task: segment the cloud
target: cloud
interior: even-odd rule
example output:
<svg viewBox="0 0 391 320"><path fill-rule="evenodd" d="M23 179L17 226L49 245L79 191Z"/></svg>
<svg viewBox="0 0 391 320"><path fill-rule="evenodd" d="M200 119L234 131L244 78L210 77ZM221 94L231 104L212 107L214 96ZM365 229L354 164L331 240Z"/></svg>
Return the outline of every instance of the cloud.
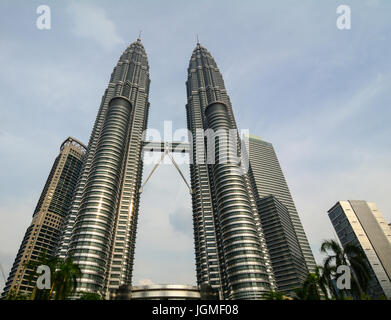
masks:
<svg viewBox="0 0 391 320"><path fill-rule="evenodd" d="M123 49L123 38L136 36L141 27L150 65L151 77L149 127L161 128L163 120L174 120L173 128L186 126L186 92L184 84L190 56L195 44L195 34L199 33L201 42L211 52L223 74L239 128L246 128L273 143L311 245L317 258L320 241L333 237L333 229L326 212L339 199L363 199L375 201L389 223L391 216L391 203L389 199L390 164L390 96L387 90L390 86L390 27L387 4L368 0L366 4L352 3L353 26L349 32L339 32L335 25L337 2L333 1L317 5L296 1L289 4L282 1L267 2L201 1L120 1L117 7L110 1L57 2L52 5L53 23L51 32L36 31L32 17L33 11L23 9L14 1L11 6L0 3L1 12L9 12L0 19L0 64L4 67L0 79L1 112L0 121L0 232L0 261L7 272L12 263L61 142L67 135L72 135L87 143L101 98L112 70ZM184 183L172 165L159 167L144 190L141 199L135 262L134 281L149 279L157 283L195 283L194 248L192 226L191 199ZM219 24L210 24L217 9L224 18ZM144 179L153 167L144 166ZM188 178L188 168L185 164L184 169Z"/></svg>
<svg viewBox="0 0 391 320"><path fill-rule="evenodd" d="M84 38L89 38L95 41L107 50L125 42L117 32L116 29L115 24L108 18L104 9L90 3L78 3L74 2L68 7L68 11L73 20L71 30L76 36Z"/></svg>
<svg viewBox="0 0 391 320"><path fill-rule="evenodd" d="M26 200L15 196L9 196L5 199L1 198L0 211L0 224L1 228L0 237L0 264L7 278L27 228L31 221L35 203L34 196ZM1 293L5 284L2 273L0 276L0 291Z"/></svg>
<svg viewBox="0 0 391 320"><path fill-rule="evenodd" d="M385 157L369 156L361 159L357 165L341 170L329 170L325 172L313 170L307 170L300 166L295 166L295 169L289 171L289 181L293 181L291 190L295 198L296 204L303 223L304 228L309 239L316 259L319 264L322 260L322 256L319 252L321 242L326 239L337 238L328 216L327 211L339 200L364 200L376 203L387 222L391 222L391 207L387 200L389 196L389 182L391 178L391 173L389 170L389 158Z"/></svg>
<svg viewBox="0 0 391 320"><path fill-rule="evenodd" d="M172 163L168 160L167 164L162 164L157 168L144 188L141 198L135 254L134 276L134 284L143 279L152 279L158 283L185 284L195 284L195 261L192 225L191 197L186 186ZM153 164L146 164L144 168L144 181L153 168ZM187 180L189 180L189 169L187 165L179 165Z"/></svg>
<svg viewBox="0 0 391 320"><path fill-rule="evenodd" d="M268 138L274 145L307 235L310 241L313 252L318 263L323 259L319 251L322 240L337 237L326 212L339 200L364 200L376 202L387 222L391 220L391 205L389 201L389 182L391 178L389 167L391 155L391 149L384 147L390 143L383 137L388 137L391 132L385 125L384 117L389 111L381 110L386 103L387 91L391 77L387 74L378 74L371 78L365 79L346 97L335 97L331 96L311 110L301 110L301 113L280 124L271 131Z"/></svg>
<svg viewBox="0 0 391 320"><path fill-rule="evenodd" d="M169 216L169 221L174 230L174 231L182 233L190 237L193 237L193 231L191 221L190 223L191 216L189 213L189 208L181 207L178 208L173 211L175 212L170 213Z"/></svg>

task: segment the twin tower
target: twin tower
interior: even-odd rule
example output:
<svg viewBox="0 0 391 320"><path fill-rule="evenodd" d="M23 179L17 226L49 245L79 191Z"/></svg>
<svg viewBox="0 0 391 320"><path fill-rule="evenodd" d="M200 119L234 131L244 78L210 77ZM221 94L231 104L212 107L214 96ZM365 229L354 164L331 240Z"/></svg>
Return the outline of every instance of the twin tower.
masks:
<svg viewBox="0 0 391 320"><path fill-rule="evenodd" d="M57 254L61 257L72 256L75 263L79 265L82 275L77 284L77 292L99 292L107 296L121 286L131 284L132 277L143 165L143 133L147 128L149 105L148 101L150 82L147 55L139 38L124 51L112 73L108 87L104 93L85 155L70 207L64 219ZM246 173L240 168L241 164L233 161L220 161L219 154L224 147L217 138L214 144L217 159L213 164L198 160L204 156L196 142L197 130L237 130L232 108L221 74L211 54L198 43L192 54L188 68L186 113L188 130L192 133L190 151L196 160L190 166L197 280L198 284L208 284L220 292L220 296L225 299L261 299L263 293L277 288L276 281L257 203L258 197L251 168ZM238 139L239 155L242 149Z"/></svg>

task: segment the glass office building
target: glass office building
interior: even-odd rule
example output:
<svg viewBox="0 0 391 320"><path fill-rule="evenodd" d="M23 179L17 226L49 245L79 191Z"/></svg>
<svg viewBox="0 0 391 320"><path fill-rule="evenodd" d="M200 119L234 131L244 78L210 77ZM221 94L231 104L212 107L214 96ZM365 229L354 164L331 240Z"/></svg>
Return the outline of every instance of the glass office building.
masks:
<svg viewBox="0 0 391 320"><path fill-rule="evenodd" d="M108 298L110 291L118 289L120 285L131 285L134 253L140 194L139 190L142 176L142 135L147 126L149 106L148 98L150 82L147 55L139 38L123 52L111 75L108 87L104 93L87 149L86 157L69 215L61 240L59 251L60 256L72 255L75 262L81 269L82 275L77 284L77 294L84 292L99 292Z"/></svg>
<svg viewBox="0 0 391 320"><path fill-rule="evenodd" d="M238 135L233 109L220 72L212 55L198 43L192 54L188 68L187 91L187 125L192 134L190 138L192 145L191 151L193 162L190 166L192 195L197 281L199 285L205 283L211 284L213 288L219 290L223 299L258 299L262 297L262 293L276 288L270 260L259 217L254 193L249 176L234 159L241 156L241 141L237 139L236 150L233 150L229 132ZM221 137L212 137L213 149L203 143L206 131L223 132ZM225 137L229 141L227 146L222 144ZM221 157L225 151L226 161ZM214 163L209 163L210 158L214 158Z"/></svg>
<svg viewBox="0 0 391 320"><path fill-rule="evenodd" d="M281 167L273 146L272 144L255 135L249 135L246 140L247 144L248 155L250 163L250 170L254 179L253 183L255 186L258 197L261 198L271 195L275 196L288 210L301 250L305 260L308 271L312 273L315 272L316 264L306 235L298 213Z"/></svg>
<svg viewBox="0 0 391 320"><path fill-rule="evenodd" d="M294 289L302 286L308 275L308 271L290 216L288 209L274 196L270 195L260 199L257 202L265 237L272 264L278 290L279 291L292 296L294 295Z"/></svg>

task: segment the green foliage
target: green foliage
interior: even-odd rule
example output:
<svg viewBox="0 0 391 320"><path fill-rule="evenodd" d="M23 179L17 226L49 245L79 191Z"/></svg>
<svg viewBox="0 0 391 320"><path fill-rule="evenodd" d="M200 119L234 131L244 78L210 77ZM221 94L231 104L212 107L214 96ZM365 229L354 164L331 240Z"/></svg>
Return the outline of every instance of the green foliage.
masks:
<svg viewBox="0 0 391 320"><path fill-rule="evenodd" d="M73 293L77 283L77 278L81 277L81 272L79 266L73 263L72 257L68 257L65 259L60 261L55 272L54 277L52 281L54 281L54 289L55 293L54 300L63 300Z"/></svg>
<svg viewBox="0 0 391 320"><path fill-rule="evenodd" d="M271 290L271 291L266 292L262 294L263 299L268 300L285 300L286 298L284 294L284 293L276 291Z"/></svg>
<svg viewBox="0 0 391 320"><path fill-rule="evenodd" d="M368 282L370 277L370 272L366 257L361 248L350 243L343 248L334 240L325 240L321 246L321 252L326 254L327 256L324 261L323 269L327 277L327 281L329 285L330 291L334 299L343 299L347 296L352 295L358 299L364 298L366 295L366 290L368 286ZM330 282L337 277L336 270L339 265L350 266L352 272L351 285L351 290L342 290L338 293Z"/></svg>
<svg viewBox="0 0 391 320"><path fill-rule="evenodd" d="M295 300L315 300L328 299L343 300L353 300L352 296L357 299L366 300L370 299L365 290L367 289L370 273L366 258L361 248L349 243L343 248L334 240L327 240L322 243L320 251L327 255L322 266L317 266L315 273L309 273L302 286L294 290L296 294ZM350 290L336 290L333 281L338 277L336 270L339 265L350 266L352 273Z"/></svg>
<svg viewBox="0 0 391 320"><path fill-rule="evenodd" d="M80 300L104 300L101 296L100 294L96 293L91 293L87 292L89 293L83 293L79 299Z"/></svg>
<svg viewBox="0 0 391 320"><path fill-rule="evenodd" d="M80 268L74 263L72 257L69 257L65 259L60 259L56 257L47 256L46 251L39 256L38 260L29 260L24 266L25 268L30 270L29 282L36 281L38 275L36 272L38 265L48 265L51 271L51 285L50 289L44 289L38 290L36 286L34 288L29 298L31 300L63 300L68 298L75 290L77 278L81 276Z"/></svg>
<svg viewBox="0 0 391 320"><path fill-rule="evenodd" d="M27 300L30 298L28 297L30 296L19 293L18 294L15 290L11 290L5 298L5 300Z"/></svg>
<svg viewBox="0 0 391 320"><path fill-rule="evenodd" d="M302 286L302 287L297 288L294 290L296 295L295 299L298 300L321 300L321 294L320 290L321 282L320 278L319 273L308 273L307 277Z"/></svg>

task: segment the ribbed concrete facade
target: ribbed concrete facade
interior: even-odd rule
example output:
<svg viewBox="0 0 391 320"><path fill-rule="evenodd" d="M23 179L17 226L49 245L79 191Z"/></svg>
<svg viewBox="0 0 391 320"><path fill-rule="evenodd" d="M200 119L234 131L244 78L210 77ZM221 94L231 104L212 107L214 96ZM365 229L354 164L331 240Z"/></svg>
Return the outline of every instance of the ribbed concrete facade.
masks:
<svg viewBox="0 0 391 320"><path fill-rule="evenodd" d="M46 253L47 256L54 256L58 245L61 232L61 227L69 211L73 193L76 187L77 182L81 169L86 148L82 143L70 136L62 143L59 154L56 158L37 205L34 212L32 221L26 232L10 273L4 289L3 296L7 295L11 290L16 293L27 294L31 293L35 287L36 277L30 283L28 278L35 270L25 269L24 264L28 261L38 261L40 255Z"/></svg>
<svg viewBox="0 0 391 320"><path fill-rule="evenodd" d="M190 165L191 180L193 192L192 196L197 280L198 284L208 283L221 292L222 297L226 299L258 299L262 297L262 293L273 289L275 285L270 260L262 230L253 192L249 177L233 159L240 156L240 140L237 141L239 153L233 153L234 148L221 145L224 139L217 138L213 151L216 161L213 165L206 160L212 155L205 153L206 146L198 142L203 141L203 130L213 130L216 134L219 129L228 140L229 135L228 130L233 130L237 133L237 128L229 98L227 94L221 74L213 58L205 48L198 43L192 54L188 70L187 91L187 97L188 101L186 106L188 127L192 134L192 148L191 152L194 163ZM221 152L228 156L228 161L220 161Z"/></svg>
<svg viewBox="0 0 391 320"><path fill-rule="evenodd" d="M348 201L340 201L328 211L329 217L343 247L344 246L351 243L360 247L366 255L368 264L370 271L370 278L367 291L373 300L385 295L389 300L391 297L391 231L384 218L375 203L361 200L350 200Z"/></svg>
<svg viewBox="0 0 391 320"><path fill-rule="evenodd" d="M147 126L149 105L148 98L150 81L149 76L149 68L146 53L139 38L127 48L120 58L111 76L109 85L102 100L88 146L86 158L73 202L68 221L65 225L59 252L60 256L72 255L74 260L82 269L82 277L78 280L77 292L100 292L108 297L110 291L118 289L120 285L131 285L133 266L134 250L139 204L139 191L142 173L142 135Z"/></svg>
<svg viewBox="0 0 391 320"><path fill-rule="evenodd" d="M316 264L307 238L298 213L280 165L276 154L272 144L263 140L259 137L253 135L249 135L247 148L250 164L250 170L254 179L253 185L254 183L259 199L273 194L288 210L292 222L309 272L315 272Z"/></svg>

